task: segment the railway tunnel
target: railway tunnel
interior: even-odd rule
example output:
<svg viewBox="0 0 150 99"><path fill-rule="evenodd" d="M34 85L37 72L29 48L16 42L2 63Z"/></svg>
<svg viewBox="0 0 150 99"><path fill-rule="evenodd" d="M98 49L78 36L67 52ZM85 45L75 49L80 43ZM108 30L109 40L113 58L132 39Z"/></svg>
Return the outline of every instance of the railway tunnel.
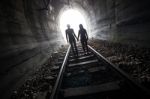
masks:
<svg viewBox="0 0 150 99"><path fill-rule="evenodd" d="M13 90L14 86L18 86L24 82L25 78L36 71L38 69L48 60L52 53L56 52L59 48L66 44L66 42L62 32L60 28L61 23L60 22L61 17L64 12L70 10L74 10L79 12L85 21L86 28L88 32L90 39L95 39L124 44L149 48L150 38L150 11L149 0L1 0L0 3L0 60L1 58L0 67L0 96L2 99L8 95ZM75 20L75 18L70 20Z"/></svg>

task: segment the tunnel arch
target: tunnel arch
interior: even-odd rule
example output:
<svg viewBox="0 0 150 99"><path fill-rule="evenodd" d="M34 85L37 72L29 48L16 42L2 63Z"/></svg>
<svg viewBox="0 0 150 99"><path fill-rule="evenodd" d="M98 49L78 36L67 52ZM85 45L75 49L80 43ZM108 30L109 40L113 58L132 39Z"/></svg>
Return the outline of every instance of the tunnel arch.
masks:
<svg viewBox="0 0 150 99"><path fill-rule="evenodd" d="M79 7L75 7L63 6L65 7L61 8L57 17L57 20L58 26L60 26L60 23L61 19L60 21L62 14L66 11L71 10L78 11L78 13L80 13L83 17L85 21L86 26L85 26L88 32L91 33L89 32L90 30L90 23L87 11L86 11L81 7L77 6ZM59 27L58 27L60 32L62 32L60 28L61 27Z"/></svg>
<svg viewBox="0 0 150 99"><path fill-rule="evenodd" d="M61 9L58 15L57 21L58 20L57 22L59 27L59 31L62 33L64 33L64 31L60 30L63 28L61 27L62 23L59 23L63 20L61 19L63 14L68 11L75 11L75 13L81 15L78 17L85 18L81 20L85 26L84 26L87 30L89 33L90 29L89 23L90 23L88 19L86 11L82 10L84 9L77 8L73 8L67 7L68 8L65 7ZM74 29L79 29L78 28L78 26L80 23L80 21L78 25L77 23L77 27L76 25L77 28ZM78 31L76 30L75 31L76 35L77 35ZM63 26L66 27L66 26L67 25ZM67 24L67 23L66 22L66 24ZM64 34L63 35L64 37ZM77 33L76 33L76 32L77 32Z"/></svg>

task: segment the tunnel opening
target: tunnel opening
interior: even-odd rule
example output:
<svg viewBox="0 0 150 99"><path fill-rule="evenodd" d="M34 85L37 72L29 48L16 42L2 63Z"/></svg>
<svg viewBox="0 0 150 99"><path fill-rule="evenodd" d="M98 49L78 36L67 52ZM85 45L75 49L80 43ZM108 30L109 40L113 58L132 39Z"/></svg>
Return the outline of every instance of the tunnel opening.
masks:
<svg viewBox="0 0 150 99"><path fill-rule="evenodd" d="M59 23L59 27L65 41L66 41L65 38L66 38L65 35L65 31L67 27L66 28L67 24L70 24L71 26L71 28L73 28L76 35L78 34L79 26L79 24L83 24L84 28L88 29L87 28L87 23L85 18L84 15L82 15L80 11L75 9L70 9L63 11L61 15L60 14Z"/></svg>

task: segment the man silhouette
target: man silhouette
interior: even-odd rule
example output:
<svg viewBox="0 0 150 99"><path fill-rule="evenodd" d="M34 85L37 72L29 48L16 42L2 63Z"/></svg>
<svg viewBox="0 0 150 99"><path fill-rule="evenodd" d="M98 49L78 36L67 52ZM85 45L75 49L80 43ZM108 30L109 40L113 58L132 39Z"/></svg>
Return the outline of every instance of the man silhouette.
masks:
<svg viewBox="0 0 150 99"><path fill-rule="evenodd" d="M88 36L86 29L84 29L82 24L80 24L79 27L80 28L78 34L78 40L80 36L80 42L81 40L82 47L85 53L87 51L88 53L88 48L87 44Z"/></svg>
<svg viewBox="0 0 150 99"><path fill-rule="evenodd" d="M76 43L77 36L75 34L73 29L71 29L69 24L67 24L67 28L69 29L66 29L65 33L66 31L66 38L68 43L68 40L70 44L73 52L75 56L76 54L78 57L78 53ZM76 38L76 39L75 40L75 38Z"/></svg>

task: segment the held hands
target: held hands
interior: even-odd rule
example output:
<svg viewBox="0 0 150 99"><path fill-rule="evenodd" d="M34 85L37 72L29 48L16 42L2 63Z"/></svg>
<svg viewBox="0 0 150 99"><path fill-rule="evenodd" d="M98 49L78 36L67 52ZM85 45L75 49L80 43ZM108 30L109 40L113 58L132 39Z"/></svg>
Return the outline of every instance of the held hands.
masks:
<svg viewBox="0 0 150 99"><path fill-rule="evenodd" d="M79 38L76 37L77 41L79 41Z"/></svg>

